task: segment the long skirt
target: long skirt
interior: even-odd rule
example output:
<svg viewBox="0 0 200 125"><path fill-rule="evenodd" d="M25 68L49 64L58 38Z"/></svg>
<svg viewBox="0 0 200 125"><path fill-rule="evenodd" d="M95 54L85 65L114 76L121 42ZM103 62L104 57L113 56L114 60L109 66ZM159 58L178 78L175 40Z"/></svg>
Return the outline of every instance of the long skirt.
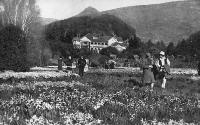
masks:
<svg viewBox="0 0 200 125"><path fill-rule="evenodd" d="M142 80L143 84L150 83L155 83L155 80L153 72L152 73L151 69L143 69L143 79Z"/></svg>

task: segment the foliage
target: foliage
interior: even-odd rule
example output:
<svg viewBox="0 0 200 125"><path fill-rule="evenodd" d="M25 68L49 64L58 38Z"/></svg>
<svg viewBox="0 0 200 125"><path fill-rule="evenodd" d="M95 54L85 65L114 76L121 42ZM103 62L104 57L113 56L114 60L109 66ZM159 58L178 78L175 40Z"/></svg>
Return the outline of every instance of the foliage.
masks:
<svg viewBox="0 0 200 125"><path fill-rule="evenodd" d="M120 125L124 124L128 125L137 124L141 124L160 123L164 124L177 123L184 124L191 123L196 124L200 123L199 115L200 109L200 100L194 96L181 95L174 91L166 93L162 92L159 88L157 92L150 92L148 87L144 86L140 87L140 83L136 79L138 74L126 73L128 74L118 73L114 73L106 74L97 72L95 73L91 73L81 79L73 79L69 82L63 81L46 81L22 82L20 81L15 84L8 84L7 82L3 82L0 86L0 118L4 123L21 124L19 125L28 124L33 125L37 123L42 125L49 124L55 124L59 125L66 124L111 124ZM192 82L186 79L174 79L180 83L184 81L184 85Z"/></svg>
<svg viewBox="0 0 200 125"><path fill-rule="evenodd" d="M29 33L31 25L37 21L39 13L39 10L36 5L36 0L1 0L1 3L3 8L1 14L0 12L1 16L2 20L1 19L1 24L4 26L11 24L17 26L21 28L26 35Z"/></svg>
<svg viewBox="0 0 200 125"><path fill-rule="evenodd" d="M170 42L167 47L166 50L166 54L169 55L174 55L175 53L175 47L173 42Z"/></svg>
<svg viewBox="0 0 200 125"><path fill-rule="evenodd" d="M141 39L140 38L135 35L137 34L133 35L132 35L129 40L128 43L129 43L129 47L133 49L137 49L140 48L142 43L141 44Z"/></svg>
<svg viewBox="0 0 200 125"><path fill-rule="evenodd" d="M83 57L87 58L92 54L90 50L87 48L81 48L78 53L79 57L81 56L85 56Z"/></svg>
<svg viewBox="0 0 200 125"><path fill-rule="evenodd" d="M18 27L11 25L9 26L7 26L0 31L0 70L8 70L21 71L25 71L29 70L29 65L27 59L27 51L26 44L27 40L26 39L23 31Z"/></svg>
<svg viewBox="0 0 200 125"><path fill-rule="evenodd" d="M94 67L99 66L103 66L108 59L109 61L109 57L104 55L98 54L91 54L89 58L90 60L91 66Z"/></svg>
<svg viewBox="0 0 200 125"><path fill-rule="evenodd" d="M190 36L187 40L189 44L190 42L191 46L190 44L191 48L190 53L194 55L192 56L197 55L199 60L200 58L200 46L199 42L200 38L200 31L199 31L195 33L194 33L191 35Z"/></svg>
<svg viewBox="0 0 200 125"><path fill-rule="evenodd" d="M112 46L105 48L102 49L102 51L101 49L99 53L106 56L110 57L111 53L112 54L118 55L119 54L118 50L114 47L110 47Z"/></svg>

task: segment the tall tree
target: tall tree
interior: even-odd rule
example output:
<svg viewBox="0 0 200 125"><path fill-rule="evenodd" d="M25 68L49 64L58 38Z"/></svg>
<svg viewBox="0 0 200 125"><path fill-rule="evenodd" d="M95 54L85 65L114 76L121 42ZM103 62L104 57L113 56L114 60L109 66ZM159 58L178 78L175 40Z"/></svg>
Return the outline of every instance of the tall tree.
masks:
<svg viewBox="0 0 200 125"><path fill-rule="evenodd" d="M131 36L128 42L129 43L129 47L133 49L137 49L140 48L142 43L141 44L141 39L140 38L135 35L137 34L135 34Z"/></svg>
<svg viewBox="0 0 200 125"><path fill-rule="evenodd" d="M0 1L1 11L0 15L1 17L1 23L4 27L5 26L9 24L11 24L20 27L25 34L27 35L29 33L31 24L32 24L37 20L39 13L39 9L36 5L36 0L2 0Z"/></svg>
<svg viewBox="0 0 200 125"><path fill-rule="evenodd" d="M170 42L166 49L167 56L168 55L173 55L175 51L175 47L173 42Z"/></svg>

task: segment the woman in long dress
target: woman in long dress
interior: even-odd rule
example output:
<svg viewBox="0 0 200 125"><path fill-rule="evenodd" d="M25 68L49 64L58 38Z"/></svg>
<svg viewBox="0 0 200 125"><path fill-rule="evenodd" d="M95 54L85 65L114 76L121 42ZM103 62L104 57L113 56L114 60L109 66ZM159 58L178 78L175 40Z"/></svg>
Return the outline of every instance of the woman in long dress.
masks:
<svg viewBox="0 0 200 125"><path fill-rule="evenodd" d="M152 92L155 82L155 80L154 75L152 70L154 62L154 61L150 53L146 53L146 56L144 60L143 58L142 65L143 72L142 83L145 84L151 84L151 90Z"/></svg>

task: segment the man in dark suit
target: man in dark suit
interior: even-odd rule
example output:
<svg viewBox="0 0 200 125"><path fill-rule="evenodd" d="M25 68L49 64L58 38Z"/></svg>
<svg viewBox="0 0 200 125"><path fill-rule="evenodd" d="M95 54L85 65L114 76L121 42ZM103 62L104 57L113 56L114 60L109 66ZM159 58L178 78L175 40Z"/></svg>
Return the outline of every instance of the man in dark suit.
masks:
<svg viewBox="0 0 200 125"><path fill-rule="evenodd" d="M79 71L79 75L82 77L84 73L84 69L86 64L86 61L82 55L81 58L78 59L78 65Z"/></svg>

